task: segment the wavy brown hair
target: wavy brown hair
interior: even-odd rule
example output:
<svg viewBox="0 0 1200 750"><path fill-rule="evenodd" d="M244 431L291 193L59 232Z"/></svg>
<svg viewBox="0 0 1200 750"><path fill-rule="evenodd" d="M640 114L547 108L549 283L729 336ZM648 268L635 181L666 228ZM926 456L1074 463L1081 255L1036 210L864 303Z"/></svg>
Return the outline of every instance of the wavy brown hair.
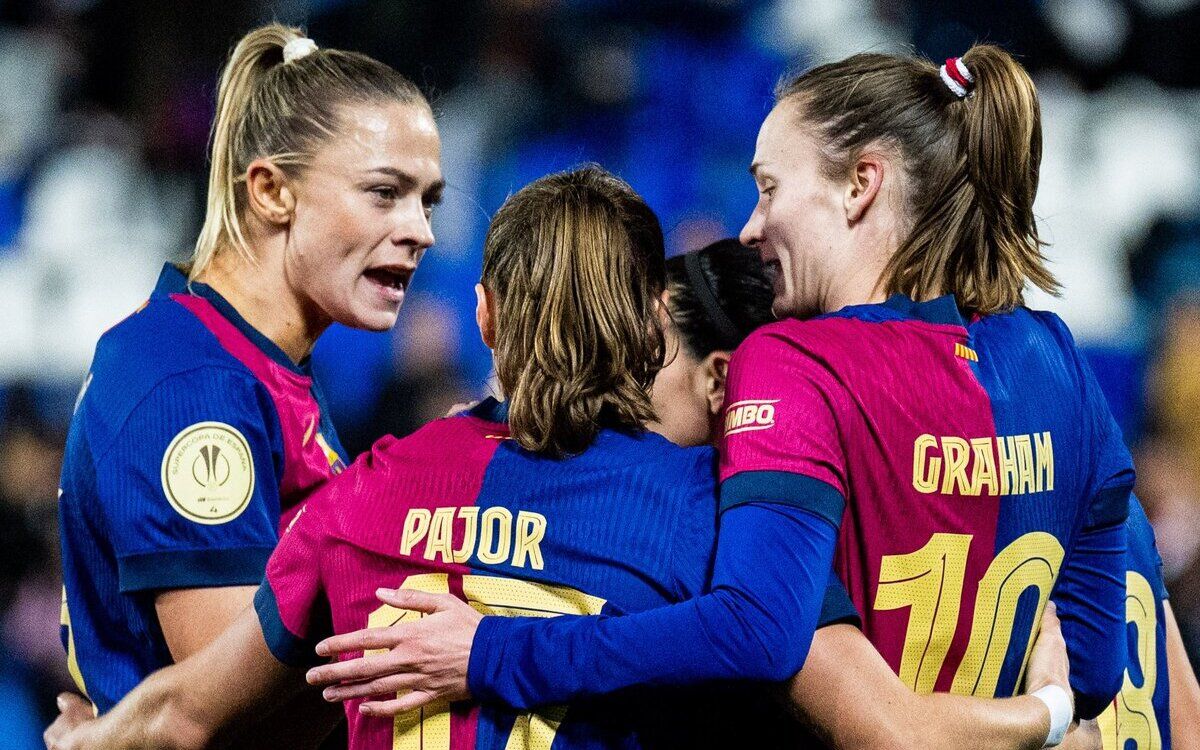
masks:
<svg viewBox="0 0 1200 750"><path fill-rule="evenodd" d="M485 239L482 284L494 295L496 338L494 350L496 375L508 399L511 435L526 449L553 456L576 454L588 447L601 428L637 430L654 417L648 391L664 359L664 340L658 309L665 282L663 235L656 215L629 185L598 167L588 166L540 178L510 197L495 215Z"/></svg>
<svg viewBox="0 0 1200 750"><path fill-rule="evenodd" d="M970 95L959 99L939 77L939 68L927 60L904 55L860 54L813 69L780 85L776 101L796 105L802 122L820 139L826 159L825 172L832 179L844 179L863 150L877 146L894 149L902 160L907 221L906 232L881 279L883 290L921 300L952 292L962 308L984 314L1007 311L1023 303L1023 289L1027 282L1055 295L1060 286L1047 267L1033 211L1042 153L1040 110L1035 86L1024 68L1000 47L976 44L961 58L975 80Z"/></svg>

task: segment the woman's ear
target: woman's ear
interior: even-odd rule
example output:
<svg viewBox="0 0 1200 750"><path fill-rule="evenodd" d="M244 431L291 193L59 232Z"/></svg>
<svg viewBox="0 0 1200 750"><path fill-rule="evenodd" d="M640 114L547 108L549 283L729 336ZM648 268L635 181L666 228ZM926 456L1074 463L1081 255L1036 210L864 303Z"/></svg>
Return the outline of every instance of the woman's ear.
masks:
<svg viewBox="0 0 1200 750"><path fill-rule="evenodd" d="M476 283L475 290L477 299L476 320L483 342L490 349L494 349L496 340L495 321L495 296L481 283Z"/></svg>
<svg viewBox="0 0 1200 750"><path fill-rule="evenodd" d="M844 193L844 207L848 222L855 223L865 215L879 193L885 176L889 170L890 164L880 151L867 151L860 155L853 166L849 182Z"/></svg>
<svg viewBox="0 0 1200 750"><path fill-rule="evenodd" d="M296 205L294 190L282 169L268 159L256 159L247 167L246 178L248 207L258 217L269 224L278 225L286 225L291 221Z"/></svg>
<svg viewBox="0 0 1200 750"><path fill-rule="evenodd" d="M719 415L723 409L725 400L725 394L728 365L731 353L723 350L716 350L709 354L701 364L700 371L704 380L704 394L708 404L710 415Z"/></svg>

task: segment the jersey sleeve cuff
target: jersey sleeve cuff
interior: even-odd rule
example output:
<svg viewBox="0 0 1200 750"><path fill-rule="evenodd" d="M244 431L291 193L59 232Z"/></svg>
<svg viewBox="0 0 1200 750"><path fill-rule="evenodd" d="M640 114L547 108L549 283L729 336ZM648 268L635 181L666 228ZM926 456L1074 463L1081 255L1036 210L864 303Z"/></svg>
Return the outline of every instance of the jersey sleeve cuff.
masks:
<svg viewBox="0 0 1200 750"><path fill-rule="evenodd" d="M794 506L823 518L836 528L840 527L846 499L839 490L826 482L806 475L781 471L746 471L734 475L723 481L720 487L720 509L722 513L733 507L749 503L780 503Z"/></svg>
<svg viewBox="0 0 1200 750"><path fill-rule="evenodd" d="M1085 527L1091 530L1125 523L1128 516L1129 497L1132 490L1132 484L1122 484L1105 488L1096 493L1089 508Z"/></svg>
<svg viewBox="0 0 1200 750"><path fill-rule="evenodd" d="M283 622L279 610L277 600L269 581L264 579L254 598L254 606L266 644L271 653L280 662L291 667L306 668L322 663L326 661L315 653L315 646L321 639L317 637L301 637L291 632Z"/></svg>
<svg viewBox="0 0 1200 750"><path fill-rule="evenodd" d="M495 616L485 616L480 621L475 633L469 658L467 679L469 691L474 700L485 702L503 702L498 692L492 689L488 679L490 674L489 663L493 664L498 660L491 654L493 641L498 637L503 637L504 626L513 619Z"/></svg>
<svg viewBox="0 0 1200 750"><path fill-rule="evenodd" d="M830 573L831 580L826 590L818 623L818 628L836 624L850 624L860 629L862 625L860 615L840 580L836 580L836 574Z"/></svg>
<svg viewBox="0 0 1200 750"><path fill-rule="evenodd" d="M165 550L124 556L118 559L119 589L123 594L140 591L251 585L256 585L262 581L267 562L272 552L273 547L247 547L231 549Z"/></svg>

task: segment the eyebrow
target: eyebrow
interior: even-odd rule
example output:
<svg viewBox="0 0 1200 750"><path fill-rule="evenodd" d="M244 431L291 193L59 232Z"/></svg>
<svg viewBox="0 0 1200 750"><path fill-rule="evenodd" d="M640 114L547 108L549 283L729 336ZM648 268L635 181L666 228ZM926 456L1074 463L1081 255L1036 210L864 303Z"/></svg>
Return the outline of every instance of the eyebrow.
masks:
<svg viewBox="0 0 1200 750"><path fill-rule="evenodd" d="M370 173L383 174L394 177L406 189L411 189L417 185L417 181L413 176L402 170L393 167L379 166L366 171ZM444 179L438 179L427 188L423 195L428 202L435 203L440 203L446 183Z"/></svg>

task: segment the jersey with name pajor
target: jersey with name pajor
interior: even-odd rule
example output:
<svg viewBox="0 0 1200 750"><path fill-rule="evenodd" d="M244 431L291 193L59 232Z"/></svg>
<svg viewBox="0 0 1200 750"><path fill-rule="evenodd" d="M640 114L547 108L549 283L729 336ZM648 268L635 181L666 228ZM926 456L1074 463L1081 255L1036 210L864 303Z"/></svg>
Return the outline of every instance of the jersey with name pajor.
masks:
<svg viewBox="0 0 1200 750"><path fill-rule="evenodd" d="M280 661L296 665L313 663L315 641L330 634L397 623L422 616L381 604L374 593L381 585L458 595L486 614L543 617L639 611L696 596L704 590L710 571L716 533L715 458L711 448L682 448L655 434L602 430L583 454L556 460L529 453L509 437L504 405L489 399L467 414L435 421L405 439L384 438L340 477L317 492L281 540L255 602L267 644ZM664 716L682 716L681 695L647 691L524 713L492 706L442 705L391 720L359 715L358 700L347 701L351 749L374 750L396 747L453 748L599 748L644 746L650 736L661 736ZM827 619L853 618L852 612L829 605Z"/></svg>
<svg viewBox="0 0 1200 750"><path fill-rule="evenodd" d="M343 453L307 364L298 366L268 339L249 325L225 299L204 284L192 283L174 266L166 265L148 302L101 337L69 429L62 473L59 510L64 584L62 633L71 672L80 688L105 712L149 674L172 661L153 606L157 591L259 584L281 529L297 514L308 493L345 467Z"/></svg>

